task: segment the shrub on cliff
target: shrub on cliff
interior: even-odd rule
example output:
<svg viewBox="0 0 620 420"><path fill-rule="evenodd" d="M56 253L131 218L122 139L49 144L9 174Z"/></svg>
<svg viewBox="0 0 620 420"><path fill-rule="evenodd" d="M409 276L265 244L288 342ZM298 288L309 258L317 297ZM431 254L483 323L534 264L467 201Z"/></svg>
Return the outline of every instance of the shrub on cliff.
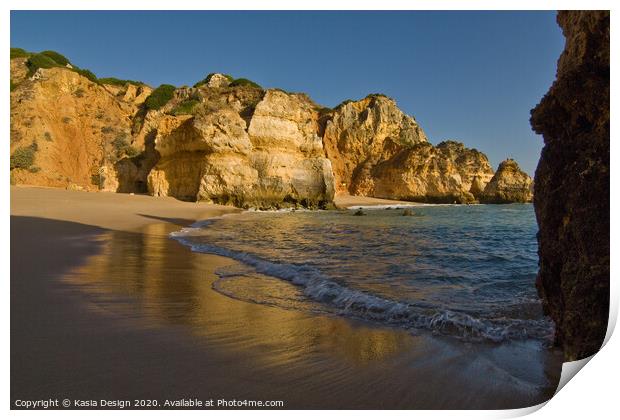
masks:
<svg viewBox="0 0 620 420"><path fill-rule="evenodd" d="M124 156L129 157L133 157L139 154L139 153L134 147L130 145L125 136L121 134L112 142L114 148L116 153L116 157L120 159Z"/></svg>
<svg viewBox="0 0 620 420"><path fill-rule="evenodd" d="M66 68L66 64L71 64L67 58L61 54L50 50L31 55L23 50L19 49L11 49L11 57L15 54L19 56L25 56L19 54L25 54L29 57L26 63L29 70L28 76L32 76L39 68L47 69L55 67L59 67ZM71 70L85 77L95 83L100 83L95 74L87 69L81 69L76 66L72 66ZM14 51L15 50L20 50L22 51Z"/></svg>
<svg viewBox="0 0 620 420"><path fill-rule="evenodd" d="M18 58L23 57L30 57L28 56L32 55L25 50L21 48L10 48L10 59Z"/></svg>
<svg viewBox="0 0 620 420"><path fill-rule="evenodd" d="M67 66L65 65L70 64L70 61L63 55L55 51L47 50L46 51L42 51L40 54L44 55L52 59L53 61L62 66Z"/></svg>
<svg viewBox="0 0 620 420"><path fill-rule="evenodd" d="M388 98L388 96L382 93L371 93L366 96L366 98L372 99L381 98Z"/></svg>
<svg viewBox="0 0 620 420"><path fill-rule="evenodd" d="M21 147L16 149L10 158L10 169L28 169L33 165L37 148L33 142L33 145L26 147Z"/></svg>
<svg viewBox="0 0 620 420"><path fill-rule="evenodd" d="M128 80L120 79L112 77L107 77L105 78L100 78L98 79L99 83L104 84L119 86L125 86L126 84L143 85L144 85L144 83L140 81Z"/></svg>
<svg viewBox="0 0 620 420"><path fill-rule="evenodd" d="M29 74L30 76L36 72L40 68L46 69L56 67L62 67L58 63L48 56L40 53L30 56L26 64L29 70Z"/></svg>
<svg viewBox="0 0 620 420"><path fill-rule="evenodd" d="M189 99L182 102L170 111L170 115L182 115L193 114L194 109L196 105L199 105L200 101L193 99Z"/></svg>
<svg viewBox="0 0 620 420"><path fill-rule="evenodd" d="M337 110L350 103L351 103L355 102L351 99L347 99L343 101L335 107L332 109Z"/></svg>
<svg viewBox="0 0 620 420"><path fill-rule="evenodd" d="M240 78L238 79L234 79L229 86L233 87L238 86L248 86L261 89L263 88L258 84L248 79L244 78Z"/></svg>
<svg viewBox="0 0 620 420"><path fill-rule="evenodd" d="M87 69L83 69L75 68L72 70L86 78L95 83L99 83L99 81L94 73Z"/></svg>
<svg viewBox="0 0 620 420"><path fill-rule="evenodd" d="M145 103L146 108L151 110L155 110L159 109L169 102L172 99L175 89L173 85L166 84L162 84L152 92L146 100Z"/></svg>

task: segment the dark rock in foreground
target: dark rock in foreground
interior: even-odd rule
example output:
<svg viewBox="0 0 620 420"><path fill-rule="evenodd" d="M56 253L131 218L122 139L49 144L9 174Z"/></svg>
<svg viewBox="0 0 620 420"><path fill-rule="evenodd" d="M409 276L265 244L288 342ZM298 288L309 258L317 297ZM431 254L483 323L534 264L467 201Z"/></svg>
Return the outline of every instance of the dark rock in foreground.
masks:
<svg viewBox="0 0 620 420"><path fill-rule="evenodd" d="M581 359L596 353L602 345L607 329L609 311L610 207L609 165L610 161L610 78L610 13L606 11L572 11L559 13L557 19L567 39L565 49L558 63L557 78L552 87L532 113L531 123L534 130L544 136L545 144L536 172L534 202L540 230L539 245L540 264L537 286L547 311L556 323L556 342L563 347L566 361Z"/></svg>

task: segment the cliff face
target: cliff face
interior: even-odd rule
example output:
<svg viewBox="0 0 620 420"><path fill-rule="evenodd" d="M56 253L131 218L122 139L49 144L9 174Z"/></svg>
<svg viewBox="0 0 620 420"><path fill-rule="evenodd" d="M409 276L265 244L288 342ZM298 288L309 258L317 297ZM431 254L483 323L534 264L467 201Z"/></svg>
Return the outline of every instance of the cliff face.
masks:
<svg viewBox="0 0 620 420"><path fill-rule="evenodd" d="M171 195L176 197L202 200L247 207L267 208L299 204L311 207L322 207L334 200L333 179L330 161L324 157L321 139L318 135L318 112L315 105L303 95L289 94L275 90L268 90L255 107L247 126L238 109L229 104L223 104L216 110L200 109L195 116L169 117L161 120L154 146L162 157L148 178L149 190L156 195Z"/></svg>
<svg viewBox="0 0 620 420"><path fill-rule="evenodd" d="M484 189L479 199L483 203L497 204L518 202L523 203L532 201L532 180L527 174L520 169L516 161L511 158L501 162L493 177Z"/></svg>
<svg viewBox="0 0 620 420"><path fill-rule="evenodd" d="M559 60L556 80L541 102L532 112L531 124L534 130L544 136L545 145L536 171L534 201L540 232L538 237L540 262L537 286L547 311L556 323L556 341L563 346L566 361L581 359L598 351L606 334L609 312L610 203L609 164L610 153L609 90L610 65L609 32L609 11L585 12L573 11L558 13L558 21L566 38L565 49Z"/></svg>
<svg viewBox="0 0 620 420"><path fill-rule="evenodd" d="M411 148L405 148L388 160L384 161L373 170L374 180L372 195L381 198L394 198L406 200L445 203L470 203L478 199L480 191L493 175L493 171L485 155L473 149L466 148L460 143L452 141L445 141L435 147L427 143L417 145Z"/></svg>
<svg viewBox="0 0 620 420"><path fill-rule="evenodd" d="M392 99L381 95L370 95L362 100L343 103L327 116L324 136L325 154L332 161L337 192L347 192L353 195L372 195L373 183L372 168L378 164L390 158L396 153L404 148L409 148L421 143L428 143L425 133L413 118L404 114Z"/></svg>
<svg viewBox="0 0 620 420"><path fill-rule="evenodd" d="M19 83L11 93L11 154L17 157L10 162L13 168L11 175L13 182L56 187L74 187L86 189L98 189L100 169L126 156L125 143L128 147L131 140L131 118L138 108L133 101L126 101L111 94L105 88L74 72L59 68L39 69L33 76L33 80L26 78L27 69L22 59L11 61L12 79ZM114 146L122 143L123 147Z"/></svg>
<svg viewBox="0 0 620 420"><path fill-rule="evenodd" d="M494 174L485 155L473 149L467 149L460 142L446 141L434 146L429 143L424 132L413 118L402 113L392 99L379 95L372 95L362 100L341 105L327 117L324 139L326 156L332 161L337 191L357 195L406 200L457 203L474 202Z"/></svg>
<svg viewBox="0 0 620 420"><path fill-rule="evenodd" d="M28 56L11 59L11 178L14 183L121 192L142 192L188 200L200 200L246 207L270 208L288 206L324 207L339 193L428 202L467 203L480 199L494 173L485 155L454 141L445 141L433 147L413 117L404 114L390 98L376 93L358 101L348 101L333 109L321 108L305 95L289 93L276 89L265 90L249 81L220 74L211 74L192 88L162 85L155 90L139 82L100 78L70 65L31 70Z"/></svg>

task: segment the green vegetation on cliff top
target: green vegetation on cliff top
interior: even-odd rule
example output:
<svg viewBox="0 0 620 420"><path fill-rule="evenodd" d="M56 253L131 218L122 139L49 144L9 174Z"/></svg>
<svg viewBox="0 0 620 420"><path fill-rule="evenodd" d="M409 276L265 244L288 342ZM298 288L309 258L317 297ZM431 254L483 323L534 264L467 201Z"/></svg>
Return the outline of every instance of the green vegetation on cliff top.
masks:
<svg viewBox="0 0 620 420"><path fill-rule="evenodd" d="M49 50L43 51L39 53L31 53L21 48L10 48L10 59L23 57L28 58L26 65L29 69L28 74L30 78L39 68L47 69L57 67L65 68L68 70L73 71L87 78L94 83L122 86L126 84L144 85L142 81L125 80L112 77L104 78L99 78L91 71L87 69L83 69L71 63L69 59L63 55L55 51Z"/></svg>
<svg viewBox="0 0 620 420"><path fill-rule="evenodd" d="M62 66L67 66L65 65L70 64L70 61L63 55L55 51L47 50L46 51L42 51L40 54L44 55L52 59L53 61Z"/></svg>
<svg viewBox="0 0 620 420"><path fill-rule="evenodd" d="M146 100L145 103L146 108L151 110L155 110L159 109L168 103L172 98L175 90L175 86L167 84L162 84L152 92Z"/></svg>
<svg viewBox="0 0 620 420"><path fill-rule="evenodd" d="M258 84L248 79L244 78L237 78L239 79L234 79L230 84L229 86L233 87L238 86L248 86L261 89L263 88Z"/></svg>
<svg viewBox="0 0 620 420"><path fill-rule="evenodd" d="M91 81L95 83L99 83L97 77L94 73L87 69L80 69L76 67L76 68L72 69L79 74L85 77Z"/></svg>
<svg viewBox="0 0 620 420"><path fill-rule="evenodd" d="M141 81L129 80L124 79L120 79L113 77L106 77L104 78L98 78L99 83L104 84L119 86L124 86L127 84L141 85L145 85L145 83Z"/></svg>
<svg viewBox="0 0 620 420"><path fill-rule="evenodd" d="M23 57L28 57L32 54L21 48L10 48L10 59L18 58Z"/></svg>
<svg viewBox="0 0 620 420"><path fill-rule="evenodd" d="M40 53L26 53L28 58L26 65L29 69L28 74L29 77L36 73L37 69L47 69L57 67L65 68L71 71L73 71L87 78L94 83L99 83L99 82L95 74L91 71L87 69L82 69L74 65L63 55L54 51L48 50ZM11 49L11 55L18 54L18 56L23 56L24 49Z"/></svg>
<svg viewBox="0 0 620 420"><path fill-rule="evenodd" d="M29 70L28 74L30 76L36 72L39 68L47 69L55 67L61 67L61 65L56 62L48 56L40 53L38 53L29 57L26 64Z"/></svg>
<svg viewBox="0 0 620 420"><path fill-rule="evenodd" d="M146 84L141 81L122 79L112 77L98 78L94 73L87 69L81 69L73 64L63 55L55 51L48 50L37 53L32 53L20 48L11 48L11 58L27 57L28 59L26 64L29 69L29 76L31 76L40 68L45 68L62 67L75 72L98 84L104 84L118 86L123 86L127 84L142 85ZM175 87L167 84L162 84L152 92L145 102L145 108L155 110L160 109L172 99L174 93ZM258 89L264 89L259 84L246 78L234 78L228 74L220 73L230 81L230 87L250 87ZM174 115L191 114L196 104L194 100L187 100L176 107L170 112ZM209 73L206 77L193 85L196 88L208 83L213 76L219 73ZM346 104L354 101L350 99L344 101L332 109L331 108L316 106L324 113L339 108ZM386 95L378 93L366 95L367 98L387 97ZM68 63L72 68L67 67ZM288 93L281 89L276 89Z"/></svg>

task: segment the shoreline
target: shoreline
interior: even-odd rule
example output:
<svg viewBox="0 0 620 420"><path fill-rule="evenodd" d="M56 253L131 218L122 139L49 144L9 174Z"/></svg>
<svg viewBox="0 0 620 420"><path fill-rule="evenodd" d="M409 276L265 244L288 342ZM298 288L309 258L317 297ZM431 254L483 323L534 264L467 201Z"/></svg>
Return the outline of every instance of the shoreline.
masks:
<svg viewBox="0 0 620 420"><path fill-rule="evenodd" d="M347 195L343 194L334 197L334 204L339 208L343 208L350 209L358 207L372 207L395 206L416 206L423 205L426 203L411 202L396 200L392 200L369 197Z"/></svg>
<svg viewBox="0 0 620 420"><path fill-rule="evenodd" d="M62 394L85 398L157 398L212 397L285 400L285 408L510 408L541 402L529 388L502 371L493 360L504 352L514 351L515 346L479 346L478 351L430 336L411 334L350 319L309 314L233 300L211 289L211 285L218 277L214 271L234 261L225 257L195 253L168 236L169 232L207 218L239 211L229 207L180 202L170 199L109 193L93 193L18 187L11 190L11 399L43 399ZM545 353L524 343L516 345L529 362L547 364ZM497 371L495 379L470 379L480 369ZM490 389L490 380L506 381L507 389ZM544 394L551 396L556 387L552 383Z"/></svg>

